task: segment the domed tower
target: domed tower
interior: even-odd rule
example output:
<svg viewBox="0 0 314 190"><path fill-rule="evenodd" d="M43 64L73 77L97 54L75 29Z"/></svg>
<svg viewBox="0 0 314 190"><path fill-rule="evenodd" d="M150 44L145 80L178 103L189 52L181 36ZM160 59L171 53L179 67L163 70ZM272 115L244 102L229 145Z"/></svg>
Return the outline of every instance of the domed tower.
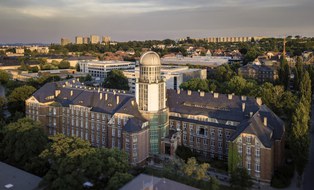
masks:
<svg viewBox="0 0 314 190"><path fill-rule="evenodd" d="M150 154L156 154L160 153L160 145L161 139L165 137L167 134L169 124L168 119L168 110L166 106L166 86L165 82L161 77L160 71L161 65L160 58L158 54L154 52L150 51L145 53L141 56L139 65L140 69L140 73L139 78L136 83L136 92L135 94L137 103L141 112L144 117L150 121Z"/></svg>

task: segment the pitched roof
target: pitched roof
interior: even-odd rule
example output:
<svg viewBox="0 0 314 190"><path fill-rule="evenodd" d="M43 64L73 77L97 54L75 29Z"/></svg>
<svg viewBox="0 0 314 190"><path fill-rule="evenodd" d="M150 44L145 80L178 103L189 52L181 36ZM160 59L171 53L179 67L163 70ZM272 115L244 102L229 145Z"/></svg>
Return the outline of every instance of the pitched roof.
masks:
<svg viewBox="0 0 314 190"><path fill-rule="evenodd" d="M235 140L241 133L245 133L255 135L261 142L264 146L269 148L272 146L273 140L280 140L283 136L285 130L284 126L284 122L269 109L266 105L262 105L258 111L250 118L241 123L238 127L238 129L230 138L231 141ZM264 120L265 116L267 119L267 126L264 125Z"/></svg>
<svg viewBox="0 0 314 190"><path fill-rule="evenodd" d="M182 113L180 114L202 115L207 116L213 118L224 120L236 121L240 122L244 120L251 112L255 113L258 109L258 105L254 97L246 97L245 100L242 100L241 96L237 96L233 95L232 99L228 99L228 95L224 94L219 94L217 98L215 98L213 93L204 93L204 96L200 96L200 92L191 91L191 95L188 95L187 91L182 91L178 94L176 90L169 89L167 92L167 104L171 112ZM242 103L245 103L245 108L244 113L242 110Z"/></svg>

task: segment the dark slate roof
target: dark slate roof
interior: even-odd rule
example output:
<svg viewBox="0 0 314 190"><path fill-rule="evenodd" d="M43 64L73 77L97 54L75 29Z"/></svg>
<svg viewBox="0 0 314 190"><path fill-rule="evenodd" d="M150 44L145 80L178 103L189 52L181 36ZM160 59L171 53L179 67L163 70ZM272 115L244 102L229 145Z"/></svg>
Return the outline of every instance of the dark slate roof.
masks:
<svg viewBox="0 0 314 190"><path fill-rule="evenodd" d="M224 120L236 121L240 122L244 120L249 114L251 112L255 113L258 109L258 105L255 98L251 97L246 97L246 100L242 101L241 96L235 96L234 94L231 100L228 99L228 95L224 94L219 94L218 98L214 98L214 93L206 93L202 98L199 92L192 91L190 96L186 91L181 91L179 95L177 92L178 91L169 89L167 92L167 104L170 110L170 112L174 112L183 114L200 115L204 115L213 118ZM242 103L245 103L245 112L242 111ZM199 107L191 106L187 106L190 104L200 105Z"/></svg>
<svg viewBox="0 0 314 190"><path fill-rule="evenodd" d="M67 107L70 105L79 105L91 108L91 111L105 113L113 115L115 113L123 113L132 115L139 118L144 121L146 121L142 116L139 111L135 100L133 95L117 92L119 91L113 92L112 90L108 90L93 88L86 87L77 81L70 80L68 81L64 81L48 83L35 92L33 95L38 101L43 103L53 101L60 103L63 107ZM55 90L60 90L60 94L52 100L47 100L46 97L51 96L55 96ZM117 98L119 95L119 103L117 103ZM102 94L102 98L100 98L100 94ZM105 97L107 93L107 101ZM133 106L132 102L133 100Z"/></svg>
<svg viewBox="0 0 314 190"><path fill-rule="evenodd" d="M142 119L135 117L129 119L128 120L125 126L124 125L124 130L127 132L131 133L136 132L138 132L142 130L142 126L145 121L142 120Z"/></svg>
<svg viewBox="0 0 314 190"><path fill-rule="evenodd" d="M46 83L46 84L36 91L33 95L38 101L43 103L51 101L52 100L47 100L46 97L50 96L54 96L56 88L57 88L57 84L55 83Z"/></svg>
<svg viewBox="0 0 314 190"><path fill-rule="evenodd" d="M244 133L256 135L261 142L264 146L269 148L272 146L273 140L281 140L284 134L285 129L284 126L284 122L269 109L266 105L262 105L260 109L250 118L241 123L238 127L238 129L230 138L231 141L235 140L241 133ZM267 126L264 126L264 117L267 117Z"/></svg>

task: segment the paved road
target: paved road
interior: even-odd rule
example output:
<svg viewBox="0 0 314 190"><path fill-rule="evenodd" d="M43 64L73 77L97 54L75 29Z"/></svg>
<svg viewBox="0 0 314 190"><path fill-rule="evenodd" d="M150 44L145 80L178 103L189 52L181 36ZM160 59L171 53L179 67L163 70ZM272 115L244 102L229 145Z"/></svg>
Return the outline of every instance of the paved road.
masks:
<svg viewBox="0 0 314 190"><path fill-rule="evenodd" d="M303 183L303 190L313 190L314 188L314 104L312 104L312 108L311 123L311 127L310 132L311 138L310 153L310 157L309 162L306 168L305 169Z"/></svg>

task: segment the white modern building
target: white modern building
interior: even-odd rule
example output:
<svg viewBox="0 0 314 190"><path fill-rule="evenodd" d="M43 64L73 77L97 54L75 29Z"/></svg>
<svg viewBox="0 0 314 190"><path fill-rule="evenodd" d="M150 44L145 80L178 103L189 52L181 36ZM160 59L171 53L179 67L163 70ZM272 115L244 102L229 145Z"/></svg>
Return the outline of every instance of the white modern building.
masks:
<svg viewBox="0 0 314 190"><path fill-rule="evenodd" d="M135 67L135 62L117 61L100 61L82 60L84 61L79 61L78 63L80 67L80 72L88 74L90 74L94 79L98 80L102 80L106 78L108 73L112 70L123 70L134 69Z"/></svg>
<svg viewBox="0 0 314 190"><path fill-rule="evenodd" d="M189 69L189 67L185 66L170 66L163 65L161 68L160 73L161 71L161 77L165 80L167 88L168 89L173 89L177 90L181 84L182 83L188 81L189 79L196 78L206 79L207 77L207 73L206 69ZM137 78L139 78L139 69L137 66L135 69L122 71L124 72L122 73L128 78L128 82L130 89L131 93L135 93L135 83Z"/></svg>

